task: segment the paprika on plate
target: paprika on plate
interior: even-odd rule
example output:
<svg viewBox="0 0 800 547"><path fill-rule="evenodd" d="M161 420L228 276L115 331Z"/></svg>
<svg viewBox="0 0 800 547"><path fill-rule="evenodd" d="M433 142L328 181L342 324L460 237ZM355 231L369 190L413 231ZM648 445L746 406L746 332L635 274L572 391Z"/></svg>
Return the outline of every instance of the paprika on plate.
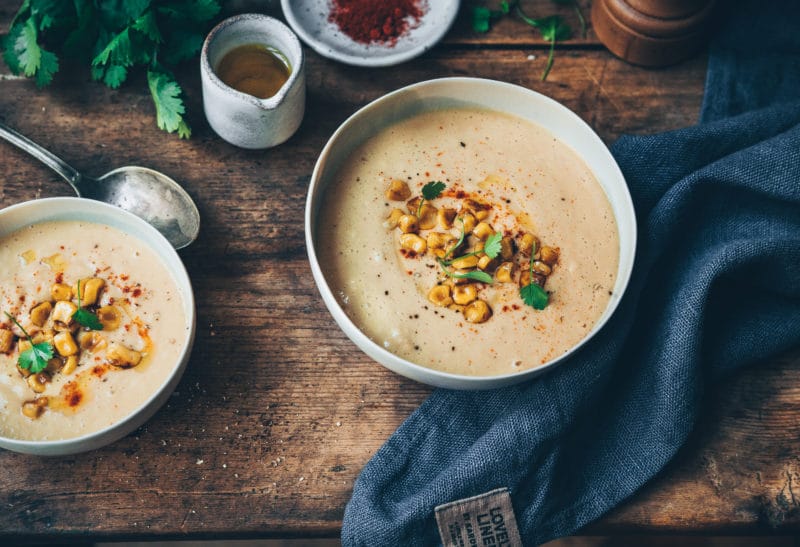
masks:
<svg viewBox="0 0 800 547"><path fill-rule="evenodd" d="M329 20L337 25L342 32L357 42L366 44L375 43L392 46L403 33L418 23L425 10L425 0L333 0Z"/></svg>

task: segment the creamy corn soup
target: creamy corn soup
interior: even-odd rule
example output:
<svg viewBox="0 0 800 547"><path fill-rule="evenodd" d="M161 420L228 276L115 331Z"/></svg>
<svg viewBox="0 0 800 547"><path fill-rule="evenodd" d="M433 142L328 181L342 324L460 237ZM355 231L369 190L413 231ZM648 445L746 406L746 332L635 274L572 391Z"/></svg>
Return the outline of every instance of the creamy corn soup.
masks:
<svg viewBox="0 0 800 547"><path fill-rule="evenodd" d="M166 381L178 363L190 327L176 283L157 256L137 239L109 226L79 221L58 221L31 225L0 239L0 436L28 440L56 440L82 436L119 422L143 404Z"/></svg>
<svg viewBox="0 0 800 547"><path fill-rule="evenodd" d="M614 287L619 257L618 232L610 203L591 171L576 153L545 129L525 120L486 110L454 109L424 113L384 129L355 150L329 185L323 197L316 237L319 259L324 275L345 312L368 337L395 354L420 365L452 373L481 376L506 374L537 367L566 352L587 335L606 308Z"/></svg>

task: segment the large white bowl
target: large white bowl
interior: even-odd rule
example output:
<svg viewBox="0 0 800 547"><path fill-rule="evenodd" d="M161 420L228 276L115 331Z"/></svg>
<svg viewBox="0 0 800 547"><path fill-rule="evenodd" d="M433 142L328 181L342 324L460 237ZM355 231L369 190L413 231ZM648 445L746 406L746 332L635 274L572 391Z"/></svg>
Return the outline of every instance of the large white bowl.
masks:
<svg viewBox="0 0 800 547"><path fill-rule="evenodd" d="M182 298L183 310L189 324L187 337L183 340L179 359L174 363L170 363L172 371L160 386L130 414L121 421L98 431L78 437L49 441L22 440L0 436L0 448L30 454L48 456L72 454L96 449L122 438L143 424L165 403L179 382L188 361L194 338L196 324L195 305L191 284L183 263L172 245L154 228L136 216L113 206L94 200L71 197L59 197L34 200L10 206L0 211L0 238L29 225L48 221L67 220L78 220L107 225L138 238L158 256L174 279Z"/></svg>
<svg viewBox="0 0 800 547"><path fill-rule="evenodd" d="M392 371L426 384L453 389L489 389L514 384L533 377L555 366L569 356L598 332L611 316L623 295L632 271L636 245L636 220L630 195L622 173L608 149L594 131L574 113L556 101L529 89L498 81L470 78L445 78L417 83L387 94L357 111L336 130L322 151L313 172L307 198L305 217L305 236L313 276L324 301L335 320L349 338L369 356ZM539 367L505 375L489 376L470 376L441 372L398 357L370 339L351 321L337 301L324 275L317 258L317 219L324 187L331 181L351 152L369 138L385 128L411 116L427 111L453 107L476 107L494 110L527 119L544 127L577 152L591 169L608 197L617 222L620 246L620 260L612 296L604 312L589 333L570 350Z"/></svg>

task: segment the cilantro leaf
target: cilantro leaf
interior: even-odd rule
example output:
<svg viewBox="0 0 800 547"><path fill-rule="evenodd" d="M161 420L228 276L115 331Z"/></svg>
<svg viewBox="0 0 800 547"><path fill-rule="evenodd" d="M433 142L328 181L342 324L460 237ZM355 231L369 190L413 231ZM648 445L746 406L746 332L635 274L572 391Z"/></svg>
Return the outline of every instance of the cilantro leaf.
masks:
<svg viewBox="0 0 800 547"><path fill-rule="evenodd" d="M84 308L80 308L73 313L72 318L81 325L91 330L103 330L103 324L99 320L95 314Z"/></svg>
<svg viewBox="0 0 800 547"><path fill-rule="evenodd" d="M513 7L517 5L518 0L507 1L505 0L500 2L498 10L491 10L484 6L474 6L472 12L472 27L475 32L481 33L485 33L489 31L492 22L509 13Z"/></svg>
<svg viewBox="0 0 800 547"><path fill-rule="evenodd" d="M110 61L113 64L123 66L129 66L133 64L132 48L129 27L125 29L113 37L104 48L92 61L92 66L105 65Z"/></svg>
<svg viewBox="0 0 800 547"><path fill-rule="evenodd" d="M126 67L119 65L110 65L105 71L103 78L103 82L109 87L113 89L120 87L127 77L127 71Z"/></svg>
<svg viewBox="0 0 800 547"><path fill-rule="evenodd" d="M446 186L442 181L430 181L423 186L421 191L422 195L422 198L419 203L416 216L419 217L421 213L423 205L426 200L432 200L439 196Z"/></svg>
<svg viewBox="0 0 800 547"><path fill-rule="evenodd" d="M444 182L438 181L430 181L422 187L422 194L423 198L427 200L431 200L437 198L442 192L446 186Z"/></svg>
<svg viewBox="0 0 800 547"><path fill-rule="evenodd" d="M21 368L26 369L35 374L40 372L46 368L49 360L52 359L54 354L52 345L48 342L43 342L36 344L32 344L31 348L21 352L18 358L18 364Z"/></svg>
<svg viewBox="0 0 800 547"><path fill-rule="evenodd" d="M531 283L520 288L519 292L521 297L525 304L530 306L538 310L543 310L549 304L549 295L544 289L535 283L531 282Z"/></svg>
<svg viewBox="0 0 800 547"><path fill-rule="evenodd" d="M170 75L152 70L148 70L147 74L148 84L156 109L158 127L170 133L177 131L180 137L187 138L191 135L191 130L182 117L185 111L185 107L181 98L182 91L179 85Z"/></svg>
<svg viewBox="0 0 800 547"><path fill-rule="evenodd" d="M474 6L472 12L472 29L478 33L484 33L488 32L490 28L491 16L492 12L486 6Z"/></svg>
<svg viewBox="0 0 800 547"><path fill-rule="evenodd" d="M140 32L146 36L152 41L158 43L164 42L153 11L149 10L142 15L132 24L132 28Z"/></svg>
<svg viewBox="0 0 800 547"><path fill-rule="evenodd" d="M53 348L51 342L42 342L34 344L30 336L27 332L13 316L7 312L3 312L22 332L32 347L20 353L18 359L18 367L29 370L33 373L38 373L45 369L49 360L53 357Z"/></svg>
<svg viewBox="0 0 800 547"><path fill-rule="evenodd" d="M78 309L72 314L72 318L81 325L92 330L103 330L103 326L95 314L81 307L81 280L79 279L77 283L77 287Z"/></svg>
<svg viewBox="0 0 800 547"><path fill-rule="evenodd" d="M501 245L502 235L500 232L496 232L488 237L487 238L484 245L483 252L488 256L493 259L497 257L501 250Z"/></svg>

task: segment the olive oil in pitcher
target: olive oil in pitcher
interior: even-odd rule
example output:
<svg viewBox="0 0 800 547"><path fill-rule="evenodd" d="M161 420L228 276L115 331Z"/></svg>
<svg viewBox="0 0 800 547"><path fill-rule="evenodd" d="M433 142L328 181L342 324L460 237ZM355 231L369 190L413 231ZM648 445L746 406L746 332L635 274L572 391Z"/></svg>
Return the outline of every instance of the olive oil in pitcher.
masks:
<svg viewBox="0 0 800 547"><path fill-rule="evenodd" d="M218 77L227 85L239 91L261 99L266 99L275 95L286 82L290 75L291 69L283 54L276 49L259 44L246 44L235 48L225 54L217 66L215 71Z"/></svg>

